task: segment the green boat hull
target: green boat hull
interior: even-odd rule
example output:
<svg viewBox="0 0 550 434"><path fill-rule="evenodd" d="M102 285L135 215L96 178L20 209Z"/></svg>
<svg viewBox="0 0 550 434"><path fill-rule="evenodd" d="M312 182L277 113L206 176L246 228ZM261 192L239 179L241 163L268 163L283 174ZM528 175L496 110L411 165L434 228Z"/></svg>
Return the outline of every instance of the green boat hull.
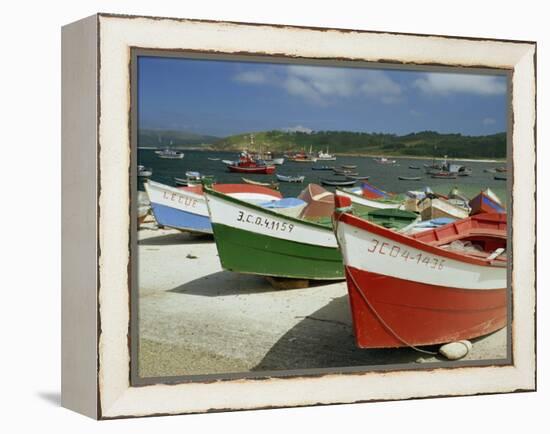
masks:
<svg viewBox="0 0 550 434"><path fill-rule="evenodd" d="M223 268L230 271L274 277L319 280L341 280L345 279L341 253L337 248L310 245L259 234L219 224L213 224L213 230L220 260Z"/></svg>

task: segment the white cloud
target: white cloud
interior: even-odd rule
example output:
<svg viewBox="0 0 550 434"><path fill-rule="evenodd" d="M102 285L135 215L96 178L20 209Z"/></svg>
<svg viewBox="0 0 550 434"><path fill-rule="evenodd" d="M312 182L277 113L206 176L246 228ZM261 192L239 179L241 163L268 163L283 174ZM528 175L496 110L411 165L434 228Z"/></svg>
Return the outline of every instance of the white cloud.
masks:
<svg viewBox="0 0 550 434"><path fill-rule="evenodd" d="M493 118L487 117L482 120L482 124L485 126L490 126L496 124L496 120Z"/></svg>
<svg viewBox="0 0 550 434"><path fill-rule="evenodd" d="M321 105L329 105L338 99L362 96L386 104L393 104L399 102L403 99L403 91L401 85L390 78L385 72L376 70L327 67L293 65L289 65L282 71L271 70L269 74L259 71L248 71L239 73L233 77L234 80L253 85L264 84L279 87L291 95L303 98L311 103Z"/></svg>
<svg viewBox="0 0 550 434"><path fill-rule="evenodd" d="M401 101L402 97L402 88L398 83L390 79L388 75L380 71L369 71L364 80L360 88L361 91L366 95L379 97L384 104L391 104Z"/></svg>
<svg viewBox="0 0 550 434"><path fill-rule="evenodd" d="M301 95L315 102L321 102L329 103L333 97L346 98L360 94L377 100L385 104L392 104L398 102L402 99L402 87L384 72L375 70L355 69L327 68L306 66L288 66L289 79L296 79L301 81ZM287 89L291 93L295 93L293 89Z"/></svg>
<svg viewBox="0 0 550 434"><path fill-rule="evenodd" d="M499 77L482 75L445 73L426 73L425 76L414 81L413 85L425 93L433 95L447 95L455 93L466 93L480 95L498 95L506 93L506 82L504 77Z"/></svg>
<svg viewBox="0 0 550 434"><path fill-rule="evenodd" d="M303 133L310 134L314 131L313 130L304 126L300 125L295 125L297 126L291 127L282 128L282 131L289 132L299 132Z"/></svg>
<svg viewBox="0 0 550 434"><path fill-rule="evenodd" d="M293 76L288 76L283 83L283 87L289 94L302 97L311 102L325 105L325 102L320 94L313 88L311 84L301 78Z"/></svg>
<svg viewBox="0 0 550 434"><path fill-rule="evenodd" d="M237 81L250 84L262 84L268 81L266 76L263 72L250 70L251 71L244 71L237 74L233 76L233 80Z"/></svg>

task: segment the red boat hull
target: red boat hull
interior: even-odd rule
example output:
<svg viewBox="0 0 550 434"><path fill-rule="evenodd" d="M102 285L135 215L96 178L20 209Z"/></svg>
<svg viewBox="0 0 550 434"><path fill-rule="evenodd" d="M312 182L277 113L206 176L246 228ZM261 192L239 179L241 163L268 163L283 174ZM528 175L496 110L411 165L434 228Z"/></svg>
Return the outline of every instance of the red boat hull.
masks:
<svg viewBox="0 0 550 434"><path fill-rule="evenodd" d="M507 319L507 296L505 288L486 290L461 289L425 284L377 274L345 266L355 336L357 346L363 348L383 348L439 344L477 337L491 333L505 326Z"/></svg>
<svg viewBox="0 0 550 434"><path fill-rule="evenodd" d="M263 166L249 167L245 167L233 165L229 165L228 168L231 172L254 174L252 173L261 174L273 174L275 171L275 166Z"/></svg>

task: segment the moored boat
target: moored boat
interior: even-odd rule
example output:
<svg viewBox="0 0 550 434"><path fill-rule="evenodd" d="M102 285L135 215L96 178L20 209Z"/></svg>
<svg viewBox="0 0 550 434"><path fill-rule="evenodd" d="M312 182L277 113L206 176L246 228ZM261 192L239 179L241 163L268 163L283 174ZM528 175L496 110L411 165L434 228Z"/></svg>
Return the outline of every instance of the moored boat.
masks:
<svg viewBox="0 0 550 434"><path fill-rule="evenodd" d="M165 149L160 151L156 152L158 157L164 159L181 159L184 157L184 153L180 151L178 151L168 148Z"/></svg>
<svg viewBox="0 0 550 434"><path fill-rule="evenodd" d="M153 172L151 168L148 168L142 165L138 165L138 176L141 177L151 177Z"/></svg>
<svg viewBox="0 0 550 434"><path fill-rule="evenodd" d="M384 157L380 157L382 158L374 158L373 160L379 164L383 164L385 165L392 164L396 164L396 160L390 160Z"/></svg>
<svg viewBox="0 0 550 434"><path fill-rule="evenodd" d="M150 180L144 185L156 220L160 227L168 227L185 231L210 234L212 231L202 185L190 187L172 187ZM238 198L244 201L257 202L265 202L282 198L280 193L266 187L243 184L213 184L214 189Z"/></svg>
<svg viewBox="0 0 550 434"><path fill-rule="evenodd" d="M326 152L323 152L322 150L318 152L317 156L317 160L320 161L335 161L337 157L329 153L329 151L328 146Z"/></svg>
<svg viewBox="0 0 550 434"><path fill-rule="evenodd" d="M305 180L305 176L296 176L286 175L276 174L277 179L282 182L297 183L301 183Z"/></svg>
<svg viewBox="0 0 550 434"><path fill-rule="evenodd" d="M492 177L496 180L500 180L505 181L507 180L507 174L505 173L503 174L498 174L493 176L495 177Z"/></svg>
<svg viewBox="0 0 550 434"><path fill-rule="evenodd" d="M238 161L227 165L228 170L232 172L254 174L273 174L276 169L274 165L268 165L258 160L255 160L251 155L246 152L242 152Z"/></svg>
<svg viewBox="0 0 550 434"><path fill-rule="evenodd" d="M441 171L437 171L439 172L434 172L430 173L431 177L431 178L438 179L455 179L457 178L457 174L453 172Z"/></svg>
<svg viewBox="0 0 550 434"><path fill-rule="evenodd" d="M312 166L311 169L314 170L333 170L334 168L334 166Z"/></svg>
<svg viewBox="0 0 550 434"><path fill-rule="evenodd" d="M303 163L313 163L317 161L317 157L313 155L310 150L310 153L306 153L305 151L301 151L287 156L288 161Z"/></svg>
<svg viewBox="0 0 550 434"><path fill-rule="evenodd" d="M248 184L254 185L267 187L276 190L280 189L278 183L272 182L261 182L242 177L243 182L247 183Z"/></svg>
<svg viewBox="0 0 550 434"><path fill-rule="evenodd" d="M358 181L365 181L369 179L371 177L367 175L366 176L358 175L345 175L347 179L352 179Z"/></svg>
<svg viewBox="0 0 550 434"><path fill-rule="evenodd" d="M350 186L354 185L357 181L358 180L352 179L346 179L330 178L332 179L325 178L321 178L320 181L322 185L331 186L339 186L341 187L346 186Z"/></svg>
<svg viewBox="0 0 550 434"><path fill-rule="evenodd" d="M418 181L422 180L422 177L412 177L402 176L398 176L399 181L400 180L411 181Z"/></svg>
<svg viewBox="0 0 550 434"><path fill-rule="evenodd" d="M506 270L506 214L497 214L476 216L411 236L404 235L381 227L346 212L337 212L335 230L343 256L354 331L357 346L363 348L388 348L439 344L482 336L504 327L507 319ZM337 199L337 211L344 211L351 204L347 198Z"/></svg>
<svg viewBox="0 0 550 434"><path fill-rule="evenodd" d="M210 184L214 182L214 177L210 175L203 175L199 172L195 171L185 171L185 178L174 177L174 184L181 186L190 186L188 187L199 185L203 183L203 181L208 180Z"/></svg>

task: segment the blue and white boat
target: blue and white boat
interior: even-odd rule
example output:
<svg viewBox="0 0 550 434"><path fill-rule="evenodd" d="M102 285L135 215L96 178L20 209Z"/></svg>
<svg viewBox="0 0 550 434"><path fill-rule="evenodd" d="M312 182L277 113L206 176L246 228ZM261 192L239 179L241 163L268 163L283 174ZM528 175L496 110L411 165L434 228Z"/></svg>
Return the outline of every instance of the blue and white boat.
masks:
<svg viewBox="0 0 550 434"><path fill-rule="evenodd" d="M172 228L184 231L203 234L212 234L212 229L208 209L201 185L176 188L150 180L144 184L149 198L154 216L159 226ZM251 203L261 203L281 199L280 193L265 187L243 184L213 184L212 189Z"/></svg>

